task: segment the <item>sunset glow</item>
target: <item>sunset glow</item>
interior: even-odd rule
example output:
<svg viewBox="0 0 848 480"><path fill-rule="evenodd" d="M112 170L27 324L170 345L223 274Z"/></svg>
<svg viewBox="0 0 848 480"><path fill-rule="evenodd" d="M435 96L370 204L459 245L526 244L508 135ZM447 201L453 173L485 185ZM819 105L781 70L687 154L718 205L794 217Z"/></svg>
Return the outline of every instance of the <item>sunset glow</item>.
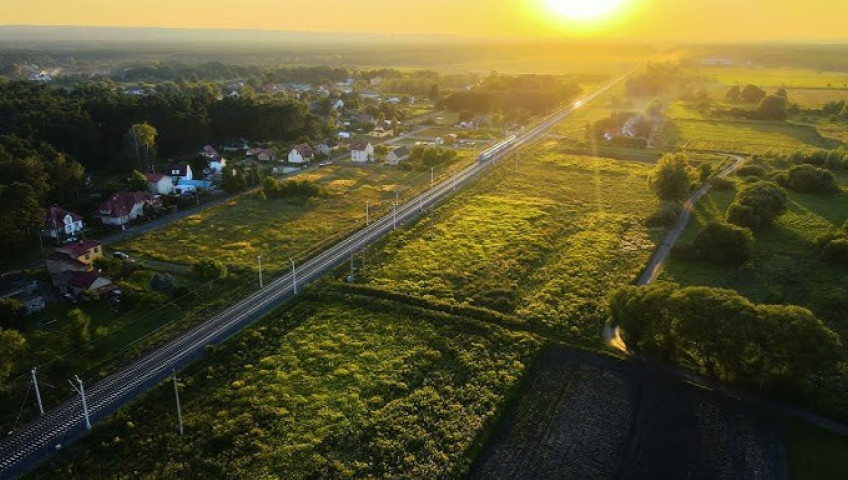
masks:
<svg viewBox="0 0 848 480"><path fill-rule="evenodd" d="M622 7L624 0L545 0L545 4L550 11L557 15L567 19L579 21L596 21L611 16Z"/></svg>

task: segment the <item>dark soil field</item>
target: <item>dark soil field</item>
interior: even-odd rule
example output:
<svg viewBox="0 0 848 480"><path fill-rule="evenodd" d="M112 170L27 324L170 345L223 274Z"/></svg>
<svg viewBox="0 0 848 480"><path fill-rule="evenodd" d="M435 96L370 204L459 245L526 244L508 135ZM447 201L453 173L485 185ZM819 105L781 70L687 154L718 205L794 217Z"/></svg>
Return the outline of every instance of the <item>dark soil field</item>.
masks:
<svg viewBox="0 0 848 480"><path fill-rule="evenodd" d="M469 474L470 479L533 479L720 480L724 479L779 480L788 478L781 423L740 403L696 387L648 373L638 366L564 349L549 349L539 357L515 404L497 427L487 447L478 457Z"/></svg>

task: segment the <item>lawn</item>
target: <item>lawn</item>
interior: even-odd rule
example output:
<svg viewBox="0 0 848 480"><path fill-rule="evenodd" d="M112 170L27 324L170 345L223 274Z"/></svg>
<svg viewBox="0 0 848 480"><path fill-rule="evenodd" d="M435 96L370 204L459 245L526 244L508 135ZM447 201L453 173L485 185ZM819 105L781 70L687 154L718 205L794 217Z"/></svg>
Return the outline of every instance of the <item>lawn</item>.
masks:
<svg viewBox="0 0 848 480"><path fill-rule="evenodd" d="M91 436L80 441L27 478L129 478L138 479L171 478L458 478L467 470L478 439L498 415L506 395L513 390L540 342L529 334L509 332L494 326L423 311L410 312L388 303L370 302L376 309L358 307L322 296L300 302L283 314L275 314L222 347L219 351L181 375L185 437L178 437L173 412L173 390L169 383L100 425Z"/></svg>
<svg viewBox="0 0 848 480"><path fill-rule="evenodd" d="M137 256L189 265L202 258L215 258L228 264L256 270L258 256L263 255L263 264L268 272L278 272L288 268L288 258L304 259L365 224L366 218L366 205L370 204L371 219L389 212L398 192L401 201L411 200L422 188L429 187L430 172L408 171L395 167L374 165L360 166L344 163L300 174L296 179L314 181L323 187L325 195L303 204L295 204L285 199L264 199L257 195L242 196L172 224L151 234L145 235L114 247ZM462 152L454 165L439 167L436 172L439 178L448 176L452 168L459 168L471 161L472 152Z"/></svg>
<svg viewBox="0 0 848 480"><path fill-rule="evenodd" d="M604 299L608 291L635 278L651 254L655 245L641 221L656 205L647 185L648 163L624 162L561 153L559 143L551 141L535 148L535 153L522 155L517 172L510 161L410 229L393 235L371 263L360 281L376 288L467 306L489 309L517 317L521 323L553 333L596 342L599 328L605 319Z"/></svg>

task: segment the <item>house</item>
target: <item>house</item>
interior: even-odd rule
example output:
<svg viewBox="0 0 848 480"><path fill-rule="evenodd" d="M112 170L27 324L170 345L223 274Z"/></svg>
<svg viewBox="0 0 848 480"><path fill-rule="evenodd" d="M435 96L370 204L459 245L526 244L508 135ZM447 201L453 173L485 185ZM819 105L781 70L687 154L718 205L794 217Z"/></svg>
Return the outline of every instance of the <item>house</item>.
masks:
<svg viewBox="0 0 848 480"><path fill-rule="evenodd" d="M148 192L119 192L114 195L108 200L99 206L97 215L101 220L104 225L111 225L124 227L128 223L144 215L145 209L159 206L161 201Z"/></svg>
<svg viewBox="0 0 848 480"><path fill-rule="evenodd" d="M374 161L374 148L372 144L368 142L355 142L350 145L351 153L351 160L356 163L365 163Z"/></svg>
<svg viewBox="0 0 848 480"><path fill-rule="evenodd" d="M220 154L212 147L209 145L207 145L201 150L200 155L212 161L216 160L220 160L222 158Z"/></svg>
<svg viewBox="0 0 848 480"><path fill-rule="evenodd" d="M42 311L46 306L44 297L38 292L38 282L19 272L7 274L0 276L0 300L7 299L18 300L26 309L25 315L30 315Z"/></svg>
<svg viewBox="0 0 848 480"><path fill-rule="evenodd" d="M264 149L256 156L259 161L266 161L264 162L273 161L277 161L278 157L276 151L272 149Z"/></svg>
<svg viewBox="0 0 848 480"><path fill-rule="evenodd" d="M227 160L220 158L216 160L211 160L208 165L208 174L216 175L220 175L223 171L227 164Z"/></svg>
<svg viewBox="0 0 848 480"><path fill-rule="evenodd" d="M456 134L449 134L444 136L443 140L443 144L447 146L455 145L457 143L458 137Z"/></svg>
<svg viewBox="0 0 848 480"><path fill-rule="evenodd" d="M63 209L57 206L52 206L48 211L45 217L46 227L42 232L42 236L52 238L59 242L72 238L79 233L83 231L84 227L83 217L78 214Z"/></svg>
<svg viewBox="0 0 848 480"><path fill-rule="evenodd" d="M353 120L358 123L375 125L378 123L378 119L376 116L369 114L358 114L353 117Z"/></svg>
<svg viewBox="0 0 848 480"><path fill-rule="evenodd" d="M212 182L205 180L186 180L184 179L179 181L177 185L174 188L174 193L178 195L182 195L187 194L194 193L200 190L209 190L212 186Z"/></svg>
<svg viewBox="0 0 848 480"><path fill-rule="evenodd" d="M139 86L131 86L129 87L128 87L124 90L125 94L135 96L142 96L146 94L145 89Z"/></svg>
<svg viewBox="0 0 848 480"><path fill-rule="evenodd" d="M380 86L383 82L383 78L379 76L372 78L369 82L370 86L375 87Z"/></svg>
<svg viewBox="0 0 848 480"><path fill-rule="evenodd" d="M148 190L155 195L169 195L173 194L174 188L174 179L168 175L162 174L146 174L148 185Z"/></svg>
<svg viewBox="0 0 848 480"><path fill-rule="evenodd" d="M46 265L48 270L53 276L65 272L90 272L94 270L94 262L103 256L102 246L99 241L93 240L88 240L68 244L56 249L46 260Z"/></svg>
<svg viewBox="0 0 848 480"><path fill-rule="evenodd" d="M370 137L379 139L386 138L393 136L393 130L387 130L382 127L378 126L368 134Z"/></svg>
<svg viewBox="0 0 848 480"><path fill-rule="evenodd" d="M226 143L221 148L226 152L231 152L246 151L250 149L247 140L243 138L238 139L238 140Z"/></svg>
<svg viewBox="0 0 848 480"><path fill-rule="evenodd" d="M288 156L288 162L294 164L301 164L313 162L315 157L313 149L307 144L299 144L292 149Z"/></svg>
<svg viewBox="0 0 848 480"><path fill-rule="evenodd" d="M331 101L331 108L340 111L344 108L345 104L345 102L341 99L336 99Z"/></svg>
<svg viewBox="0 0 848 480"><path fill-rule="evenodd" d="M433 140L435 144L440 146L445 144L445 141L443 137L437 137Z"/></svg>
<svg viewBox="0 0 848 480"><path fill-rule="evenodd" d="M380 98L380 93L372 90L364 90L360 92L359 93L360 97L364 98L365 99L376 100Z"/></svg>
<svg viewBox="0 0 848 480"><path fill-rule="evenodd" d="M340 139L350 139L351 137L351 133L342 131L340 132L338 132L337 137Z"/></svg>
<svg viewBox="0 0 848 480"><path fill-rule="evenodd" d="M254 157L259 155L259 154L263 152L263 149L258 147L257 147L249 149L246 153L246 156L250 157Z"/></svg>
<svg viewBox="0 0 848 480"><path fill-rule="evenodd" d="M182 179L191 180L193 179L193 173L191 167L187 164L171 164L173 165L168 165L163 168L163 172L171 177L175 185L177 183Z"/></svg>
<svg viewBox="0 0 848 480"><path fill-rule="evenodd" d="M317 153L324 157L329 157L332 153L336 146L336 143L330 139L326 139L316 145Z"/></svg>
<svg viewBox="0 0 848 480"><path fill-rule="evenodd" d="M389 165L397 166L403 161L409 159L410 155L409 149L405 145L394 149L386 155L386 163Z"/></svg>
<svg viewBox="0 0 848 480"><path fill-rule="evenodd" d="M75 297L85 296L92 299L96 299L118 288L108 277L103 276L96 272L65 272L54 277L53 282L62 294L71 295Z"/></svg>

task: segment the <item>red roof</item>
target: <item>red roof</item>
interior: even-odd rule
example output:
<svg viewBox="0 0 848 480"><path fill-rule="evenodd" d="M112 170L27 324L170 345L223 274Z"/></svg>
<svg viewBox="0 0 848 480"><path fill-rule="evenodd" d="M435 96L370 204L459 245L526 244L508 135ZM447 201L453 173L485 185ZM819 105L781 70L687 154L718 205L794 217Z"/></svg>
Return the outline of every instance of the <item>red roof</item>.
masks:
<svg viewBox="0 0 848 480"><path fill-rule="evenodd" d="M98 210L102 216L117 217L122 217L130 214L130 213L137 204L154 201L154 196L147 192L136 192L132 193L126 192L118 192L100 206Z"/></svg>
<svg viewBox="0 0 848 480"><path fill-rule="evenodd" d="M70 215L73 221L78 221L83 220L83 217L73 212L68 211L57 206L51 206L45 218L48 228L53 229L58 228L64 225L64 220L66 216Z"/></svg>
<svg viewBox="0 0 848 480"><path fill-rule="evenodd" d="M75 272L65 281L65 285L80 288L86 290L90 290L93 285L101 278L106 278L95 272Z"/></svg>
<svg viewBox="0 0 848 480"><path fill-rule="evenodd" d="M166 175L160 173L156 173L154 174L146 174L147 181L150 183L157 183L164 178L165 178Z"/></svg>
<svg viewBox="0 0 848 480"><path fill-rule="evenodd" d="M64 254L58 252L54 252L46 259L51 261L60 262L78 268L85 268L89 266L81 262Z"/></svg>
<svg viewBox="0 0 848 480"><path fill-rule="evenodd" d="M92 249L101 245L100 241L94 240L86 240L68 244L61 247L56 250L58 252L66 252L76 257L84 255Z"/></svg>
<svg viewBox="0 0 848 480"><path fill-rule="evenodd" d="M368 142L353 142L355 143L351 143L350 148L353 151L366 151L369 144Z"/></svg>
<svg viewBox="0 0 848 480"><path fill-rule="evenodd" d="M312 148L307 144L300 144L294 147L294 148L301 156L306 157L310 157L314 156L314 152Z"/></svg>

